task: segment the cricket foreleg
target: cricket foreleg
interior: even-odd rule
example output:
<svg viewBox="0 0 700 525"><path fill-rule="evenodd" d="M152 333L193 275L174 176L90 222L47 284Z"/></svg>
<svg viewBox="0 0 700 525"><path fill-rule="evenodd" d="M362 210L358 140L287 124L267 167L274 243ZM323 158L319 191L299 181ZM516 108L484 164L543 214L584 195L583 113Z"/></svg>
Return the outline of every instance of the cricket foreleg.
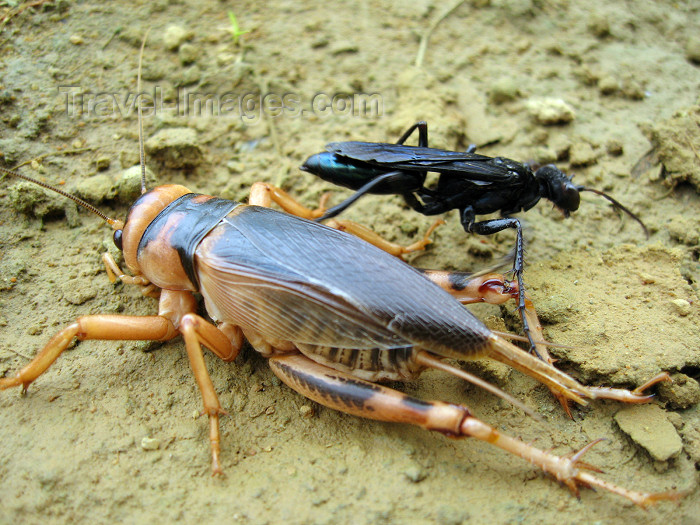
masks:
<svg viewBox="0 0 700 525"><path fill-rule="evenodd" d="M92 315L78 318L75 322L55 335L35 357L32 361L17 372L14 376L0 379L0 390L22 385L24 392L31 383L48 369L75 338L82 340L94 339L101 340L146 340L165 341L175 337L178 333L171 321L161 316L146 316L142 317L115 315Z"/></svg>

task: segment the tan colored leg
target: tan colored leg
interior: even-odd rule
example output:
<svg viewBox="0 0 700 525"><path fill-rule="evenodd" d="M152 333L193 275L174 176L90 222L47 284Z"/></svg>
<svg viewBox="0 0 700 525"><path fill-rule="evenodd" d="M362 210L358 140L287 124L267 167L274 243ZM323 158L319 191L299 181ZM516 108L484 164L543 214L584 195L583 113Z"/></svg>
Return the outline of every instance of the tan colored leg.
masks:
<svg viewBox="0 0 700 525"><path fill-rule="evenodd" d="M280 188L264 182L255 182L251 188L249 199L249 204L266 207L270 207L271 202L275 202L285 211L290 214L307 219L314 219L322 216L326 209L324 203L327 197L322 198L321 206L315 210L305 207L285 191Z"/></svg>
<svg viewBox="0 0 700 525"><path fill-rule="evenodd" d="M158 298L160 290L143 276L132 276L125 274L117 264L113 257L107 252L105 252L102 257L109 280L113 283L118 279L122 281L123 283L137 285L142 287L142 295L151 297Z"/></svg>
<svg viewBox="0 0 700 525"><path fill-rule="evenodd" d="M273 201L285 211L293 215L307 219L315 219L321 217L326 210L325 202L330 194L324 194L318 208L311 209L304 206L282 189L267 183L255 182L251 188L249 199L249 204L266 207L270 207ZM352 234L398 257L404 254L422 250L433 241L429 237L440 224L444 224L443 220L438 220L431 226L422 239L406 247L386 240L370 229L353 221L339 220L329 220L326 225Z"/></svg>
<svg viewBox="0 0 700 525"><path fill-rule="evenodd" d="M188 357L203 398L204 412L209 415L213 470L215 474L221 473L219 461L220 438L218 418L220 414L224 414L205 366L201 347L202 343L219 357L229 361L236 358L243 342L241 329L225 323L219 329L194 313L198 302L190 292L161 290L158 316L95 315L82 317L53 337L31 362L17 372L14 376L0 379L0 390L20 386L25 390L38 377L48 369L75 338L82 340L94 339L103 340L149 340L166 341L182 333L185 340Z"/></svg>
<svg viewBox="0 0 700 525"><path fill-rule="evenodd" d="M557 456L502 433L471 415L467 407L436 401L424 401L383 386L371 383L320 365L303 356L294 355L274 357L269 361L274 373L289 386L303 395L328 407L347 413L371 419L412 424L453 437L472 437L489 443L529 461L565 484L577 495L579 486L601 488L622 496L643 507L650 505L660 500L676 500L682 495L673 492L655 493L646 493L629 490L599 479L583 469L598 470L579 460L590 446L571 456Z"/></svg>
<svg viewBox="0 0 700 525"><path fill-rule="evenodd" d="M163 341L168 340L176 336L178 332L170 321L160 316L147 316L143 317L115 315L94 315L79 318L72 324L55 335L35 357L32 361L11 377L0 379L0 390L21 385L24 391L38 377L46 371L69 345L75 336L80 340L96 339L101 340L148 340Z"/></svg>
<svg viewBox="0 0 700 525"><path fill-rule="evenodd" d="M196 314L187 314L182 318L179 328L184 338L189 361L202 396L204 409L203 413L209 417L210 431L210 440L212 456L212 469L213 475L222 474L219 458L220 454L220 440L219 415L227 415L221 406L205 364L201 345L204 344L216 354L225 356L230 359L235 358L240 348L233 349L231 343L224 333Z"/></svg>
<svg viewBox="0 0 700 525"><path fill-rule="evenodd" d="M449 293L463 304L471 304L484 302L497 305L518 297L518 288L517 281L506 280L502 274L491 273L475 276L467 272L431 270L419 269L427 278ZM531 301L528 306L532 307Z"/></svg>
<svg viewBox="0 0 700 525"><path fill-rule="evenodd" d="M428 230L422 239L408 246L404 246L388 241L375 232L365 226L352 221L331 219L326 224L326 225L339 230L347 232L366 241L383 250L395 256L400 257L404 254L424 250L426 246L433 242L430 237L436 228L445 222L440 219L435 221Z"/></svg>

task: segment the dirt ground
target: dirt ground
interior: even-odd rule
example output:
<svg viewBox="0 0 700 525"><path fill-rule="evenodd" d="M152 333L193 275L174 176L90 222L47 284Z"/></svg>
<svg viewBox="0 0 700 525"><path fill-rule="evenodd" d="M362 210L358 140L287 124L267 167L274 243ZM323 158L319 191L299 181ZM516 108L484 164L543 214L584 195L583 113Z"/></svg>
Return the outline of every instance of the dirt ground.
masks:
<svg viewBox="0 0 700 525"><path fill-rule="evenodd" d="M616 402L594 402L567 418L544 386L490 363L468 366L535 409L546 420L541 424L464 382L436 372L398 388L419 397L463 403L496 428L562 455L603 436L586 458L604 471L599 477L635 490L689 492L679 503L663 502L645 511L610 493L583 490L580 499L525 462L476 440L456 441L416 428L364 420L319 407L283 386L249 347L229 365L207 355L207 365L228 417L222 420L224 477L211 478L206 420L198 418L201 402L182 343L82 342L69 351L22 396L14 389L0 394L0 523L158 522L289 523L698 523L700 444L700 333L699 327L700 181L700 8L696 2L474 0L457 7L433 31L419 67L415 63L421 37L449 6L439 2L349 1L330 6L327 2L196 2L158 0L149 2L44 2L38 7L3 1L0 40L0 150L6 167L34 160L21 171L81 194L111 216L124 217L132 197L124 170L138 163L137 121L132 107L140 40L151 29L144 57L144 90L163 103L143 119L154 181L183 183L200 192L242 200L256 179L277 183L310 206L331 188L336 203L347 193L298 170L304 159L334 140L392 141L418 119L428 120L432 146L460 150L475 142L488 155L556 163L579 183L606 191L640 215L652 234L647 241L639 225L594 194L583 194L580 210L567 220L546 201L521 216L528 245L525 279L542 319L560 367L586 383L630 388L665 369L677 378L675 386L661 388L651 406L627 408ZM115 251L110 232L99 219L9 177L0 186L0 375L10 375L76 316L94 313L153 314L157 305L132 287L110 284L100 260L104 250ZM427 251L410 258L411 265L445 269L480 269L499 260L513 245L513 231L482 239L465 235L453 211ZM409 210L398 196L368 196L346 214L399 243L413 242L434 220ZM230 94L225 107L196 114L174 105L185 93ZM473 309L491 325L518 331L511 306ZM362 111L361 98L341 94L373 94L381 112ZM234 38L228 11L234 12L241 35ZM277 109L283 96L290 107Z"/></svg>

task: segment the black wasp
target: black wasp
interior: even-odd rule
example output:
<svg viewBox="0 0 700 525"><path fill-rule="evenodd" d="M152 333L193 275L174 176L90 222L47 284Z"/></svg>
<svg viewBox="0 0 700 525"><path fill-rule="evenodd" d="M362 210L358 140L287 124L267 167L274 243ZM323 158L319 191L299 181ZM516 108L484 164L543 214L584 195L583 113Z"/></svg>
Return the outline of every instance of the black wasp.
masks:
<svg viewBox="0 0 700 525"><path fill-rule="evenodd" d="M612 197L598 190L574 184L571 178L553 165L546 165L534 170L530 165L502 157L491 157L475 153L476 146L471 146L465 153L428 147L427 122L421 121L410 127L395 144L350 141L329 143L326 151L309 157L300 168L325 180L357 191L354 195L328 210L318 221L335 217L365 194L399 194L412 209L427 216L440 214L455 209L459 209L461 222L466 232L487 235L509 228L516 228L517 234L513 270L519 285L519 311L525 308L524 288L522 279L523 263L523 238L520 220L508 216L532 208L543 198L550 200L567 217L579 208L581 191L588 191L601 195L640 224L648 238L647 228L638 217ZM439 172L437 184L430 188L425 186L427 172ZM419 134L418 147L403 144L416 129ZM500 211L502 218L477 221L475 217ZM526 320L522 316L525 333L530 337Z"/></svg>

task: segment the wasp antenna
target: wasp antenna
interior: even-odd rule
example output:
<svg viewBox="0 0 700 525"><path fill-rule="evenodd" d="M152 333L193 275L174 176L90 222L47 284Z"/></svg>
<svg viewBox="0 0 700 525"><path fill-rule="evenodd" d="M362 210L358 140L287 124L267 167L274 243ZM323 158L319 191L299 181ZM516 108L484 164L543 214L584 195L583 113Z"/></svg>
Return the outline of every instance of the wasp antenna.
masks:
<svg viewBox="0 0 700 525"><path fill-rule="evenodd" d="M76 196L47 183L38 180L13 170L0 167L0 173L13 176L35 184L59 194L75 202L89 211L97 215L115 229L119 229L123 225L122 221L116 220L109 217L94 206L81 199Z"/></svg>
<svg viewBox="0 0 700 525"><path fill-rule="evenodd" d="M578 191L586 191L591 192L603 197L613 204L614 207L621 210L637 222L638 222L643 229L647 239L651 236L646 226L641 219L618 201L606 193L596 189L580 186L577 187Z"/></svg>
<svg viewBox="0 0 700 525"><path fill-rule="evenodd" d="M146 42L150 29L148 29L145 34L140 49L137 78L137 110L139 133L139 149L141 173L141 193L143 194L147 192L146 183L146 177L145 156L143 136L143 127L141 107L141 77L143 56Z"/></svg>

